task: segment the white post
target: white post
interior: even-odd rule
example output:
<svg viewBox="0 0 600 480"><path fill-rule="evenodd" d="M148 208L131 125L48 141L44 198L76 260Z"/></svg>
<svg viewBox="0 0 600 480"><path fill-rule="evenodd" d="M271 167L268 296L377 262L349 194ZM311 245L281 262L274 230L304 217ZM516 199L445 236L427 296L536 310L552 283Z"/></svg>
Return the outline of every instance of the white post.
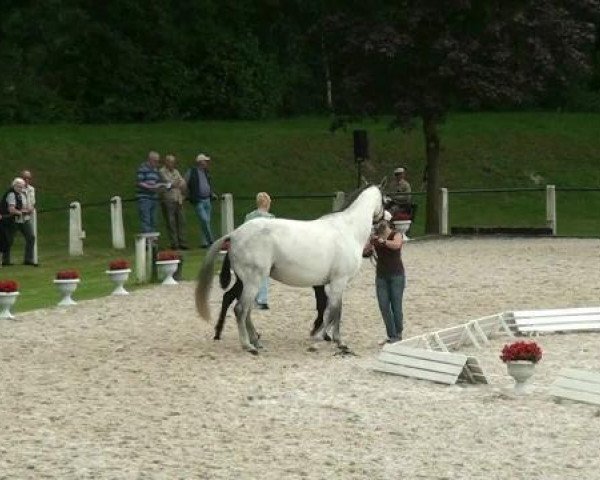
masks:
<svg viewBox="0 0 600 480"><path fill-rule="evenodd" d="M557 235L557 226L556 203L556 194L555 185L546 185L546 225L552 229L552 235Z"/></svg>
<svg viewBox="0 0 600 480"><path fill-rule="evenodd" d="M113 248L118 249L125 249L125 240L123 220L122 209L122 201L120 196L115 196L111 198L111 218L112 240Z"/></svg>
<svg viewBox="0 0 600 480"><path fill-rule="evenodd" d="M440 210L439 227L441 235L449 235L448 220L449 213L448 192L448 188L440 188Z"/></svg>
<svg viewBox="0 0 600 480"><path fill-rule="evenodd" d="M342 191L337 191L333 200L332 211L334 212L339 211L342 207L344 203L345 199L345 193Z"/></svg>
<svg viewBox="0 0 600 480"><path fill-rule="evenodd" d="M38 254L38 238L37 231L38 233L37 224L37 211L38 210L34 209L31 215L30 221L35 238L33 252L33 261L35 264L39 263Z"/></svg>
<svg viewBox="0 0 600 480"><path fill-rule="evenodd" d="M157 243L160 232L149 232L147 233L143 233L136 235L135 246L135 263L136 277L139 282L144 282L149 281L153 270L153 257L152 253L153 245Z"/></svg>
<svg viewBox="0 0 600 480"><path fill-rule="evenodd" d="M137 235L135 239L135 272L137 280L142 283L146 281L146 237L141 235Z"/></svg>
<svg viewBox="0 0 600 480"><path fill-rule="evenodd" d="M83 255L83 240L85 237L85 232L82 228L82 212L80 202L72 202L70 206L69 235L69 256L78 256Z"/></svg>
<svg viewBox="0 0 600 480"><path fill-rule="evenodd" d="M221 198L221 236L226 235L230 233L234 230L234 209L233 196L229 193L224 193Z"/></svg>

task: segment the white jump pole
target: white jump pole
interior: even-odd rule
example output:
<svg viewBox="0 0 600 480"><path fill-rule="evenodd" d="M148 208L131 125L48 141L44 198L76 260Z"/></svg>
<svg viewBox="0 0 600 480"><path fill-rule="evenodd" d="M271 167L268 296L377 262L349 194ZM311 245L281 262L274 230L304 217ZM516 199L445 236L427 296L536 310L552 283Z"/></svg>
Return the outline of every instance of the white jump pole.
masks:
<svg viewBox="0 0 600 480"><path fill-rule="evenodd" d="M556 192L555 185L546 185L546 223L548 227L552 229L552 235L557 235L557 225L556 202Z"/></svg>
<svg viewBox="0 0 600 480"><path fill-rule="evenodd" d="M118 249L125 249L125 239L122 210L122 201L120 196L115 196L111 198L111 220L112 240L113 248Z"/></svg>
<svg viewBox="0 0 600 480"><path fill-rule="evenodd" d="M449 224L448 219L449 215L448 188L440 188L440 208L439 229L441 235L449 235Z"/></svg>
<svg viewBox="0 0 600 480"><path fill-rule="evenodd" d="M345 193L342 191L336 191L335 194L333 201L332 210L334 212L339 211L342 207L344 203L345 199Z"/></svg>
<svg viewBox="0 0 600 480"><path fill-rule="evenodd" d="M83 255L83 239L86 237L85 232L82 228L82 212L80 202L73 202L70 204L69 227L69 256L79 256Z"/></svg>
<svg viewBox="0 0 600 480"><path fill-rule="evenodd" d="M234 230L234 208L233 195L230 193L224 193L221 198L221 236L226 235L230 233Z"/></svg>

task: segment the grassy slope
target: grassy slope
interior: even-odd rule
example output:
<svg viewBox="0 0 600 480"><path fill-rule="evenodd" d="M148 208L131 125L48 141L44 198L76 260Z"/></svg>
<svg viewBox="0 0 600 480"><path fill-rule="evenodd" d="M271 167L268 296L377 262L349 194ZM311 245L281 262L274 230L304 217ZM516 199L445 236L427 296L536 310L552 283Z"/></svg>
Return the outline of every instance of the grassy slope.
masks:
<svg viewBox="0 0 600 480"><path fill-rule="evenodd" d="M24 287L18 309L52 304L57 296L49 282L56 269L66 266L80 268L87 276L79 291L80 298L103 295L111 290L103 271L108 260L120 255L132 259L132 239L138 225L134 202L125 204L126 233L129 249L124 253L104 248L110 243L108 199L117 193L126 198L133 196L135 170L149 149L176 153L181 171L191 164L196 152L205 151L213 156L212 170L217 190L251 198L259 189L275 193L329 192L352 189L356 182L356 171L352 156L352 129L330 134L326 118L303 118L290 120L261 122L211 122L92 126L87 125L15 126L0 127L0 185L8 185L13 176L23 167L31 168L36 176L40 208L67 207L70 201L107 202L104 206L84 209L85 246L86 256L77 260L66 256L68 217L67 210L40 214L40 255L44 264L41 269L12 268L0 272L0 278L18 278ZM600 115L535 113L453 114L441 128L444 185L451 188L533 187L535 177L542 177L541 184L552 183L560 187L600 186ZM451 225L544 225L544 193L527 194L482 194L471 196L451 196ZM362 169L368 177L377 181L399 164L408 166L414 190L420 190L424 159L421 131L415 130L407 134L388 130L386 121L351 126L369 129L372 159ZM558 221L560 234L600 235L600 193L558 193ZM283 200L274 202L273 211L280 216L311 218L326 212L332 203L329 199ZM185 277L192 278L202 252L195 250L186 259ZM199 245L197 223L188 209L190 244ZM237 221L253 207L253 201L248 198L236 202ZM413 231L418 234L423 224L424 205L421 206L418 220ZM19 260L23 245L18 238L13 260ZM219 225L219 214L215 212L215 230Z"/></svg>

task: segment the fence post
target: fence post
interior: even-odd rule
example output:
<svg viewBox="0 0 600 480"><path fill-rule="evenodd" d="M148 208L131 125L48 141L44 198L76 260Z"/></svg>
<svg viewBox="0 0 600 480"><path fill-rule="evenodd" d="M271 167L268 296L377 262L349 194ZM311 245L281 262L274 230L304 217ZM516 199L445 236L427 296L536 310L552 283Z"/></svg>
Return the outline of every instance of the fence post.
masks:
<svg viewBox="0 0 600 480"><path fill-rule="evenodd" d="M449 235L448 215L449 217L448 189L447 188L440 188L440 208L439 229L441 235Z"/></svg>
<svg viewBox="0 0 600 480"><path fill-rule="evenodd" d="M557 235L557 226L556 203L556 192L555 185L546 185L546 223L548 227L552 229L552 235Z"/></svg>
<svg viewBox="0 0 600 480"><path fill-rule="evenodd" d="M111 198L111 219L112 241L113 248L118 249L125 249L125 240L123 220L122 209L122 201L120 196L115 196Z"/></svg>
<svg viewBox="0 0 600 480"><path fill-rule="evenodd" d="M234 210L233 195L230 193L224 193L221 198L221 234L222 236L226 235L230 233L234 230Z"/></svg>
<svg viewBox="0 0 600 480"><path fill-rule="evenodd" d="M336 191L335 194L333 201L332 210L334 212L339 211L342 207L344 203L345 199L345 193L342 191Z"/></svg>
<svg viewBox="0 0 600 480"><path fill-rule="evenodd" d="M150 275L154 273L155 269L154 258L153 252L154 253L160 234L159 232L150 232L146 233L137 234L135 238L135 263L136 279L140 282L145 282L149 280Z"/></svg>
<svg viewBox="0 0 600 480"><path fill-rule="evenodd" d="M82 228L82 212L80 202L73 202L70 204L69 223L69 256L78 256L83 255L83 240L86 236L85 232Z"/></svg>
<svg viewBox="0 0 600 480"><path fill-rule="evenodd" d="M142 283L146 281L146 238L141 235L136 235L135 240L135 273L137 281Z"/></svg>
<svg viewBox="0 0 600 480"><path fill-rule="evenodd" d="M38 253L38 238L37 231L38 233L37 224L37 211L34 207L34 210L32 211L30 220L33 232L35 238L33 250L33 261L35 264L39 264Z"/></svg>

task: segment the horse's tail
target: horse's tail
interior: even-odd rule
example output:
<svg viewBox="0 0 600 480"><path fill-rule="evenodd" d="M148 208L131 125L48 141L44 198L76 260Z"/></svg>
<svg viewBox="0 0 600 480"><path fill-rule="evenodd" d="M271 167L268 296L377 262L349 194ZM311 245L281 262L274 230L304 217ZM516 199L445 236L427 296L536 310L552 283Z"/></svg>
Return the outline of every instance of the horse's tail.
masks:
<svg viewBox="0 0 600 480"><path fill-rule="evenodd" d="M231 271L230 266L229 251L225 256L223 261L222 266L219 277L221 289L226 289L229 285L231 281Z"/></svg>
<svg viewBox="0 0 600 480"><path fill-rule="evenodd" d="M228 239L230 237L227 235L214 242L207 252L204 261L198 274L197 284L195 292L195 300L196 308L201 317L210 322L210 312L208 299L211 288L214 275L214 265L217 254L222 247L223 241Z"/></svg>

